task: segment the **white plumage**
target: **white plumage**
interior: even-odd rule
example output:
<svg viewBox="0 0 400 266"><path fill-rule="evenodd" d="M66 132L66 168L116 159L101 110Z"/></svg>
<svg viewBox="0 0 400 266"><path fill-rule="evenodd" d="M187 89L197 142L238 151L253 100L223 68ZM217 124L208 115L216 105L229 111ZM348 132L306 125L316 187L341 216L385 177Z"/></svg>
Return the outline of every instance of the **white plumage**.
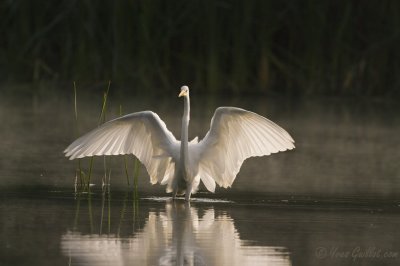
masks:
<svg viewBox="0 0 400 266"><path fill-rule="evenodd" d="M176 139L156 113L149 111L137 112L107 122L76 140L65 149L66 156L72 159L90 156L133 154L143 163L147 170L152 184L159 182L164 185L168 185L167 192L173 192L174 197L178 194L185 194L186 201L190 199L190 194L196 192L200 179L209 191L214 192L216 183L225 188L231 186L244 160L250 157L267 155L281 151L289 150L294 148L294 140L286 131L273 122L255 113L234 107L221 107L217 108L211 121L210 129L204 138L199 143L197 138L188 143L188 128L190 116L190 109L189 90L187 86L183 86L179 95L184 97L184 113L182 121L182 141L177 141Z"/></svg>

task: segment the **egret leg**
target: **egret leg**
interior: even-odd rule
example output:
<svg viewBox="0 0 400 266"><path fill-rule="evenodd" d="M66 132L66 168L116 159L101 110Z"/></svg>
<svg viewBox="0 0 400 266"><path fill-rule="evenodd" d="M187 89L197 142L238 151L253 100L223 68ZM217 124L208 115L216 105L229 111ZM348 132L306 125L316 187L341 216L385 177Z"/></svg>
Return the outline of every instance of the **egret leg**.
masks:
<svg viewBox="0 0 400 266"><path fill-rule="evenodd" d="M190 193L186 193L185 196L185 201L189 202L190 201L191 193L189 192Z"/></svg>
<svg viewBox="0 0 400 266"><path fill-rule="evenodd" d="M185 197L185 201L189 202L191 197L191 192L192 188L191 190L191 185L188 185L186 189Z"/></svg>

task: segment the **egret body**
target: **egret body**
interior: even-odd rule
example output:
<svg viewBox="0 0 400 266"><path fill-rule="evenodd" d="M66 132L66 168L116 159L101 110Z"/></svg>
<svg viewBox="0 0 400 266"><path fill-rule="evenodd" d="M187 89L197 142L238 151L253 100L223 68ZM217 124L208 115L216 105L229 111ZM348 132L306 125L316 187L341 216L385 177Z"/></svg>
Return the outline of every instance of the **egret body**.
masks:
<svg viewBox="0 0 400 266"><path fill-rule="evenodd" d="M202 141L198 142L197 137L189 142L188 137L188 132L190 116L190 105L189 90L188 86L182 86L179 95L184 101L184 108L180 142L176 139L156 113L149 111L138 112L126 115L108 122L77 139L65 149L66 156L72 159L90 156L134 154L146 168L152 184L159 182L163 185L167 185L167 192L172 192L174 197L185 194L185 200L190 200L191 193L196 192L201 180L209 191L214 192L216 184L226 188L231 186L244 160L254 156L263 156L282 151L294 149L294 140L284 129L268 119L250 111L234 107L221 107L217 108L211 121L210 129Z"/></svg>

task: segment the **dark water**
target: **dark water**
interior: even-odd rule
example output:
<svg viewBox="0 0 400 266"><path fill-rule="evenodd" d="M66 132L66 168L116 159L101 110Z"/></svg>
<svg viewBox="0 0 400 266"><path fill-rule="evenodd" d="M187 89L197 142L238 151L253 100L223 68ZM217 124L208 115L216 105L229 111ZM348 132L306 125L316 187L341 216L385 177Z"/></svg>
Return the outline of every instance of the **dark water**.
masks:
<svg viewBox="0 0 400 266"><path fill-rule="evenodd" d="M296 141L296 150L246 161L231 189L218 189L214 195L201 190L189 206L182 201L170 202L162 186L151 186L143 168L139 177L139 202L132 201L132 188L127 186L122 157L107 159L107 170L111 169L110 193L102 194L101 183L104 173L103 159L95 159L92 194L78 195L74 193L75 171L77 164L64 158L62 151L77 135L73 115L72 97L38 95L24 100L4 97L0 99L1 138L0 163L0 231L0 265L322 265L398 265L400 261L400 235L397 230L400 219L400 124L399 107L390 102L366 101L259 99L208 99L192 96L192 114L190 134L202 138L208 129L209 121L215 108L221 105L232 105L252 110L268 117L288 130ZM114 94L110 99L108 118L115 117L122 103L124 113L149 109L156 111L179 139L181 104L178 98L164 99L128 99ZM82 133L96 126L101 108L101 96L79 98L78 131ZM133 172L133 159L129 157L129 170ZM88 159L81 162L87 172Z"/></svg>
<svg viewBox="0 0 400 266"><path fill-rule="evenodd" d="M2 265L319 265L323 264L336 265L362 264L367 265L399 265L399 255L400 235L397 229L400 219L397 208L385 206L368 207L341 205L334 208L325 206L307 206L303 204L292 204L276 200L267 202L215 200L204 198L197 198L189 205L182 200L171 202L168 198L145 196L135 205L130 192L112 192L101 198L101 193L74 198L72 192L59 192L13 194L7 193L0 205L2 212L0 223L2 240L0 246L0 254Z"/></svg>

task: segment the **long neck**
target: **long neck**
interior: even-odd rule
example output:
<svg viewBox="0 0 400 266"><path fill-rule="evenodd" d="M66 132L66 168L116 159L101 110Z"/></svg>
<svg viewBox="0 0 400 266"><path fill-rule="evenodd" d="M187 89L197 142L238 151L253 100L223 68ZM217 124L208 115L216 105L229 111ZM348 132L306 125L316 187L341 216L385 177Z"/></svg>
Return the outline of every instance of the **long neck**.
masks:
<svg viewBox="0 0 400 266"><path fill-rule="evenodd" d="M182 120L181 141L181 147L180 154L182 165L182 169L187 169L188 161L188 129L190 117L190 103L189 96L185 96L184 99L184 111Z"/></svg>

